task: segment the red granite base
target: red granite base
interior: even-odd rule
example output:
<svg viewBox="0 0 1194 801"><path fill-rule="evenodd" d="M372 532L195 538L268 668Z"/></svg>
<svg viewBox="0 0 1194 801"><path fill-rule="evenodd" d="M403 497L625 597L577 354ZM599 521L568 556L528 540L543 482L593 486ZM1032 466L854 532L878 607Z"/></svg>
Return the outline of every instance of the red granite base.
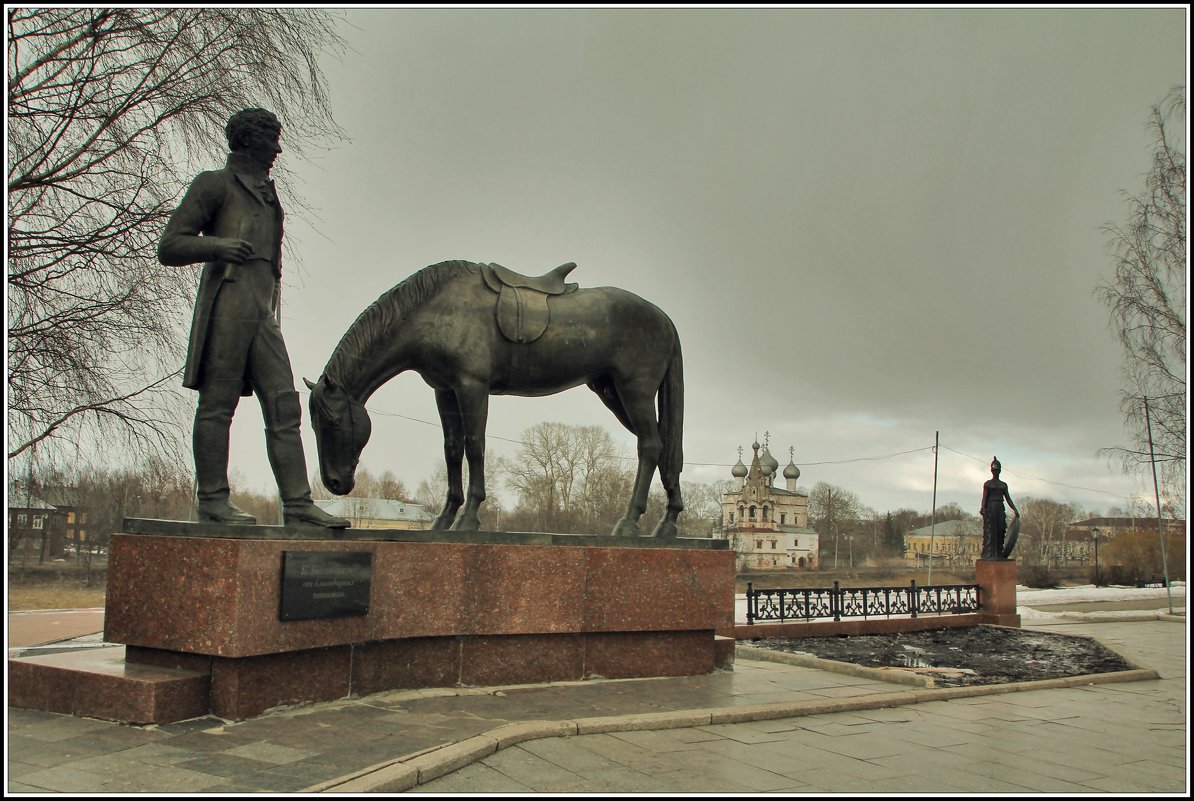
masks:
<svg viewBox="0 0 1194 801"><path fill-rule="evenodd" d="M485 543L306 540L261 540L116 534L111 537L104 634L107 641L172 651L227 657L246 657L332 646L422 637L648 631L712 630L733 637L734 573L732 552L722 549L651 547L590 547L502 544L499 535ZM371 552L372 578L368 615L283 622L279 617L282 556L287 551Z"/></svg>
<svg viewBox="0 0 1194 801"><path fill-rule="evenodd" d="M1016 586L1017 566L1014 560L980 560L976 561L976 583L980 586L982 611L991 617L993 624L1020 628L1021 620L1017 607Z"/></svg>
<svg viewBox="0 0 1194 801"><path fill-rule="evenodd" d="M200 672L168 669L126 662L123 648L113 647L9 660L8 705L15 707L104 719L139 725L171 722L206 715L209 710L210 676Z"/></svg>
<svg viewBox="0 0 1194 801"><path fill-rule="evenodd" d="M241 658L212 657L128 646L126 659L149 668L205 670L211 677L210 712L222 718L237 720L255 716L273 707L367 695L390 690L461 686L492 686L592 679L700 675L725 666L721 645L710 631L682 631L413 638Z"/></svg>
<svg viewBox="0 0 1194 801"><path fill-rule="evenodd" d="M499 534L491 540L434 541L246 539L241 531L236 538L115 534L110 542L105 640L123 644L125 707L96 715L129 722L167 722L209 713L240 720L277 706L336 699L398 689L519 684L582 679L696 675L733 665L733 552L715 547L608 547L503 543ZM308 620L281 620L282 555L287 551L370 552L372 561L367 614ZM32 659L15 659L9 669L25 687L9 704L84 715L63 682L76 685L83 679L60 676ZM165 702L166 689L159 689L149 711L131 677L139 671L191 681L203 681L202 702ZM118 699L121 690L104 693Z"/></svg>

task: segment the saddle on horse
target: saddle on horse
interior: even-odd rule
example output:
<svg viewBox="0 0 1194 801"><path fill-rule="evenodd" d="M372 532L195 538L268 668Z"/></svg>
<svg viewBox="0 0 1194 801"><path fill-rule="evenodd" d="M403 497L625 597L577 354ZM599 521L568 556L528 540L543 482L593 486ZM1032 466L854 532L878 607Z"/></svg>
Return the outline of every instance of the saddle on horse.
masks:
<svg viewBox="0 0 1194 801"><path fill-rule="evenodd" d="M512 342L526 344L539 339L551 321L547 298L576 291L578 283L565 283L565 278L577 265L571 262L559 266L543 276L535 277L524 276L497 264L481 264L481 272L487 286L498 294L495 313L497 324L502 334Z"/></svg>

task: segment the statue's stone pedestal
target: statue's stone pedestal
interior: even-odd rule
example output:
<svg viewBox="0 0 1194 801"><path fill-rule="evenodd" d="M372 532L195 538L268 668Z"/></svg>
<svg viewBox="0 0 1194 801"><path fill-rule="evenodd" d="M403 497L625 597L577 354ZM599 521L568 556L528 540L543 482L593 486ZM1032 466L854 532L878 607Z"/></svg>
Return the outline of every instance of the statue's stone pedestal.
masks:
<svg viewBox="0 0 1194 801"><path fill-rule="evenodd" d="M104 639L125 649L106 648L88 661L76 654L10 660L10 705L97 716L133 723L167 722L210 713L228 719L250 718L272 707L412 688L504 685L580 679L696 675L733 665L734 559L723 541L487 533L348 531L339 539L288 539L286 529L228 527L210 537L212 526L129 520L144 532L150 522L174 531L114 535L110 545ZM314 552L329 560L346 553L370 553L366 614L298 620L281 620L284 553Z"/></svg>
<svg viewBox="0 0 1194 801"><path fill-rule="evenodd" d="M1016 562L1012 560L981 560L976 560L976 583L980 588L980 602L982 612L991 618L987 622L1002 626L1020 627L1021 620L1018 611L1016 595Z"/></svg>

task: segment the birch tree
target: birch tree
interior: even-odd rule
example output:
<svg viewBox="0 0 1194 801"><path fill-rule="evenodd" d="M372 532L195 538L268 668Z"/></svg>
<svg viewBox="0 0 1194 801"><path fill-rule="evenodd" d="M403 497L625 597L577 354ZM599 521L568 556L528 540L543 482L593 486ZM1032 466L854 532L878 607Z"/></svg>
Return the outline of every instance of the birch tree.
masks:
<svg viewBox="0 0 1194 801"><path fill-rule="evenodd" d="M1186 388L1186 236L1185 87L1176 87L1150 111L1149 127L1154 136L1152 164L1141 193L1127 196L1128 220L1124 225L1109 225L1104 228L1111 237L1108 247L1114 259L1114 276L1099 285L1095 294L1110 308L1110 323L1122 344L1124 385L1121 404L1129 443L1101 449L1100 453L1121 462L1126 471L1151 470L1150 434L1159 472L1165 480L1170 501L1184 508L1187 397Z"/></svg>
<svg viewBox="0 0 1194 801"><path fill-rule="evenodd" d="M11 8L7 8L8 138L8 415L10 460L28 451L101 438L109 452L120 444L136 455L177 452L189 428L179 377L195 283L193 272L158 265L155 249L164 224L195 172L221 164L227 149L223 130L230 114L245 107L268 107L284 121L288 151L300 155L319 143L342 138L332 118L320 57L343 48L331 12L315 9L253 8ZM288 202L302 213L301 200Z"/></svg>

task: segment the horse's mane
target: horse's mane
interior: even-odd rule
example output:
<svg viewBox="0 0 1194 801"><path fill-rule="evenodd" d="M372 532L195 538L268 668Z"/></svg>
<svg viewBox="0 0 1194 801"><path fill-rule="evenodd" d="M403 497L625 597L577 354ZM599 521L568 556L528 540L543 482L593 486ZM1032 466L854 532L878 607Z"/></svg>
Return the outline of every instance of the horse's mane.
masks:
<svg viewBox="0 0 1194 801"><path fill-rule="evenodd" d="M342 337L325 367L324 374L338 384L344 386L343 375L353 372L353 363L366 357L374 342L409 312L437 294L443 286L467 274L479 274L479 264L457 260L443 262L423 268L384 293L362 312Z"/></svg>

